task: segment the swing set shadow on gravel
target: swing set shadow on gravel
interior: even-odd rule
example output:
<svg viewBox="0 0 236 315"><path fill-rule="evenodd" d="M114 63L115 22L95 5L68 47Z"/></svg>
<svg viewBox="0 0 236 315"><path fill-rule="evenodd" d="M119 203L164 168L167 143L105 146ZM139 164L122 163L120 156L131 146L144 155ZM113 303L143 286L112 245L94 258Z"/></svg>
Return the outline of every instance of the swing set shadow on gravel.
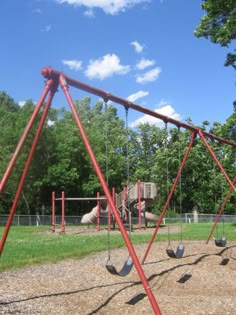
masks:
<svg viewBox="0 0 236 315"><path fill-rule="evenodd" d="M43 109L31 147L15 194L13 202L3 233L0 244L0 255L1 255L9 232L14 215L23 187L38 141L54 96L60 86L67 100L77 127L100 183L119 228L128 250L130 256L139 276L153 310L154 314L161 315L161 311L150 287L141 265L144 264L155 237L157 233L182 172L184 166L196 137L200 137L206 147L225 178L229 185L229 190L219 211L217 217L208 237L207 244L219 220L231 192L236 192L235 184L236 176L232 182L207 140L207 138L235 147L236 143L214 135L201 129L176 120L140 106L131 102L81 82L67 76L63 73L55 70L49 67L44 67L41 72L42 75L46 80L44 89L31 117L28 122L2 178L0 184L0 195L5 186L27 137L32 127L35 123L41 109ZM128 234L124 226L102 173L80 119L75 109L73 101L69 92L69 86L82 90L100 97L106 102L111 101L123 106L127 110L132 109L162 120L166 124L173 124L179 128L183 128L189 130L191 134L189 143L172 186L168 195L164 206L142 260L140 264L137 256ZM224 245L222 240L220 246ZM115 270L112 271L115 275Z"/></svg>

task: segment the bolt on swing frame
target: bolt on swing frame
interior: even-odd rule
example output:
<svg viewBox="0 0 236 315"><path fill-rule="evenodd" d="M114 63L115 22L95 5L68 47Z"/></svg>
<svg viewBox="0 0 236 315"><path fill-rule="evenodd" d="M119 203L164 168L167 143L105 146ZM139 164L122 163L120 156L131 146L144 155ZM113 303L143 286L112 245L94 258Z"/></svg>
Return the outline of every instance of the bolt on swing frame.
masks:
<svg viewBox="0 0 236 315"><path fill-rule="evenodd" d="M10 174L14 166L19 154L41 108L48 94L49 95L43 110L23 171L18 186L12 206L3 234L0 244L0 255L1 255L9 232L14 215L23 187L33 156L39 138L55 93L60 85L66 97L76 124L86 149L107 199L112 210L122 235L130 254L154 312L157 315L162 314L150 287L132 244L120 218L112 196L110 193L103 175L100 169L86 134L79 118L76 112L69 90L69 86L91 93L100 97L107 101L109 100L124 106L126 108L130 108L162 120L166 123L170 123L175 125L179 128L181 127L191 131L192 133L191 139L183 160L175 180L168 197L160 218L163 218L168 205L190 151L196 135L200 136L210 153L228 182L230 186L230 191L236 192L235 184L230 179L208 143L205 137L207 137L232 146L236 147L236 143L230 141L216 136L200 129L189 125L147 109L121 98L78 81L66 76L62 73L48 67L44 67L41 73L47 79L43 93L20 139L18 144L0 183L0 195L4 188ZM161 222L159 218L153 235L144 256L142 264L146 258Z"/></svg>

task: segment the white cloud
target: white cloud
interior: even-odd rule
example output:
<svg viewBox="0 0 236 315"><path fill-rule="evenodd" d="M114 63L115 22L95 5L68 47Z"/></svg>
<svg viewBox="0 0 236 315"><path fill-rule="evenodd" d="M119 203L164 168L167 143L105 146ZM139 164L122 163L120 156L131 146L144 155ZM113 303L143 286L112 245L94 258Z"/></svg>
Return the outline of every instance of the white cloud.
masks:
<svg viewBox="0 0 236 315"><path fill-rule="evenodd" d="M143 58L138 62L140 63L137 63L136 67L137 69L142 70L146 68L154 65L155 63L155 61L153 60L151 60Z"/></svg>
<svg viewBox="0 0 236 315"><path fill-rule="evenodd" d="M49 32L52 28L52 26L51 25L47 25L42 29L40 30L43 32Z"/></svg>
<svg viewBox="0 0 236 315"><path fill-rule="evenodd" d="M91 79L96 78L103 80L104 79L108 77L110 77L116 74L122 75L128 73L130 70L130 66L125 66L120 64L120 60L118 56L114 54L107 54L102 57L98 59L89 61L89 64L85 72L85 75Z"/></svg>
<svg viewBox="0 0 236 315"><path fill-rule="evenodd" d="M53 121L49 119L48 118L47 125L50 126L51 126L55 124L55 121Z"/></svg>
<svg viewBox="0 0 236 315"><path fill-rule="evenodd" d="M65 66L66 65L72 70L78 71L79 70L82 68L82 61L80 61L75 59L73 60L62 60L62 62Z"/></svg>
<svg viewBox="0 0 236 315"><path fill-rule="evenodd" d="M124 12L128 9L136 5L150 2L150 0L56 0L59 4L66 3L70 5L77 6L83 6L89 9L90 10L97 8L101 9L107 14L113 15L117 14L121 12Z"/></svg>
<svg viewBox="0 0 236 315"><path fill-rule="evenodd" d="M131 102L134 102L138 99L146 96L150 94L149 93L148 91L143 91L141 90L134 94L132 94L126 98L128 99L127 100Z"/></svg>
<svg viewBox="0 0 236 315"><path fill-rule="evenodd" d="M34 9L32 12L38 14L42 14L42 10L39 8Z"/></svg>
<svg viewBox="0 0 236 315"><path fill-rule="evenodd" d="M19 101L18 104L21 108L22 107L25 105L26 101Z"/></svg>
<svg viewBox="0 0 236 315"><path fill-rule="evenodd" d="M161 70L158 66L157 68L155 68L146 72L143 74L137 76L136 81L138 83L144 84L146 83L156 81L159 76L160 72L161 74Z"/></svg>
<svg viewBox="0 0 236 315"><path fill-rule="evenodd" d="M86 10L84 13L84 15L91 18L95 17L94 12L92 9L88 9L90 10Z"/></svg>
<svg viewBox="0 0 236 315"><path fill-rule="evenodd" d="M141 53L143 51L144 47L144 46L139 43L138 41L132 41L130 44L132 45L137 53Z"/></svg>
<svg viewBox="0 0 236 315"><path fill-rule="evenodd" d="M162 115L166 116L179 121L181 120L181 118L180 114L178 114L172 106L168 104L164 101L161 101L159 105L159 106L163 106L160 108L158 108L153 111ZM143 116L134 121L135 122L130 123L130 127L133 128L134 128L141 124L148 123L152 125L156 125L156 126L161 128L164 127L164 123L162 120L146 114L143 115Z"/></svg>

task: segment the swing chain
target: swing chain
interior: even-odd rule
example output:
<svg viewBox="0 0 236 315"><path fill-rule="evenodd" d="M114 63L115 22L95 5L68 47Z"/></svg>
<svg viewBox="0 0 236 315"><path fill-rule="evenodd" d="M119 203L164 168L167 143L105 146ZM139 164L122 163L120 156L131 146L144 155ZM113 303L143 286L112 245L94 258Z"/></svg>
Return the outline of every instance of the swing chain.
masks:
<svg viewBox="0 0 236 315"><path fill-rule="evenodd" d="M128 212L129 228L129 237L131 234L131 225L132 227L131 220L130 204L129 195L129 183L130 177L129 152L129 135L128 118L128 114L129 108L128 106L124 106L125 110L125 118L126 136L126 170L127 184L126 195L127 193L126 199Z"/></svg>
<svg viewBox="0 0 236 315"><path fill-rule="evenodd" d="M165 124L165 137L164 142L165 148L166 164L166 184L167 196L168 198L169 191L168 187L169 185L168 180L169 182L169 164L168 157L169 159L168 152L168 148L167 144L168 140L168 127L166 122ZM169 208L169 203L168 206Z"/></svg>
<svg viewBox="0 0 236 315"><path fill-rule="evenodd" d="M182 216L182 172L180 173L179 182L179 192L180 204L179 202L180 210L180 241L182 244L183 233ZM180 128L178 125L178 151L179 165L179 169L181 165L181 145Z"/></svg>
<svg viewBox="0 0 236 315"><path fill-rule="evenodd" d="M108 153L108 100L106 99L104 99L105 115L105 148L106 164L106 181L107 187L109 183L108 166L109 168Z"/></svg>
<svg viewBox="0 0 236 315"><path fill-rule="evenodd" d="M104 102L105 120L105 150L106 162L105 169L106 177L106 181L107 187L109 184L109 174L108 170L109 166L108 155L108 99L106 98L104 98ZM111 245L110 232L108 227L108 258L107 263L110 262L111 258ZM109 208L109 203L108 206Z"/></svg>
<svg viewBox="0 0 236 315"><path fill-rule="evenodd" d="M129 137L128 120L128 113L129 107L125 107L125 116L126 122L125 120L126 128L126 169L127 181L128 185L127 186L129 185L129 175L130 177L129 170Z"/></svg>

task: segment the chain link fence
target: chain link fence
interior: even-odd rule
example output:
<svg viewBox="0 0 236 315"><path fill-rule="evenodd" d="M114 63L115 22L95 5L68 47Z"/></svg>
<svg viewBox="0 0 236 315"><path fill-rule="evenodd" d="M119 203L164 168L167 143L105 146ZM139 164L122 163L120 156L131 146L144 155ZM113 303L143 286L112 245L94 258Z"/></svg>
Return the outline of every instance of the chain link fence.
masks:
<svg viewBox="0 0 236 315"><path fill-rule="evenodd" d="M12 225L17 226L52 226L52 215L18 215L16 214L13 219ZM198 223L210 223L215 221L217 216L216 214L198 214L197 220L193 213L186 213L179 217L173 218L163 217L163 224L173 224L182 222L187 224ZM82 216L65 216L65 225L70 226L76 226L81 224ZM236 215L221 215L219 222L236 222ZM0 226L5 226L9 215L0 215ZM107 216L100 216L100 225L108 225L108 220ZM63 218L59 215L55 217L56 221L55 224L60 226ZM138 224L138 217L132 217L132 224ZM142 217L143 225L145 220ZM155 222L152 223L155 224Z"/></svg>

